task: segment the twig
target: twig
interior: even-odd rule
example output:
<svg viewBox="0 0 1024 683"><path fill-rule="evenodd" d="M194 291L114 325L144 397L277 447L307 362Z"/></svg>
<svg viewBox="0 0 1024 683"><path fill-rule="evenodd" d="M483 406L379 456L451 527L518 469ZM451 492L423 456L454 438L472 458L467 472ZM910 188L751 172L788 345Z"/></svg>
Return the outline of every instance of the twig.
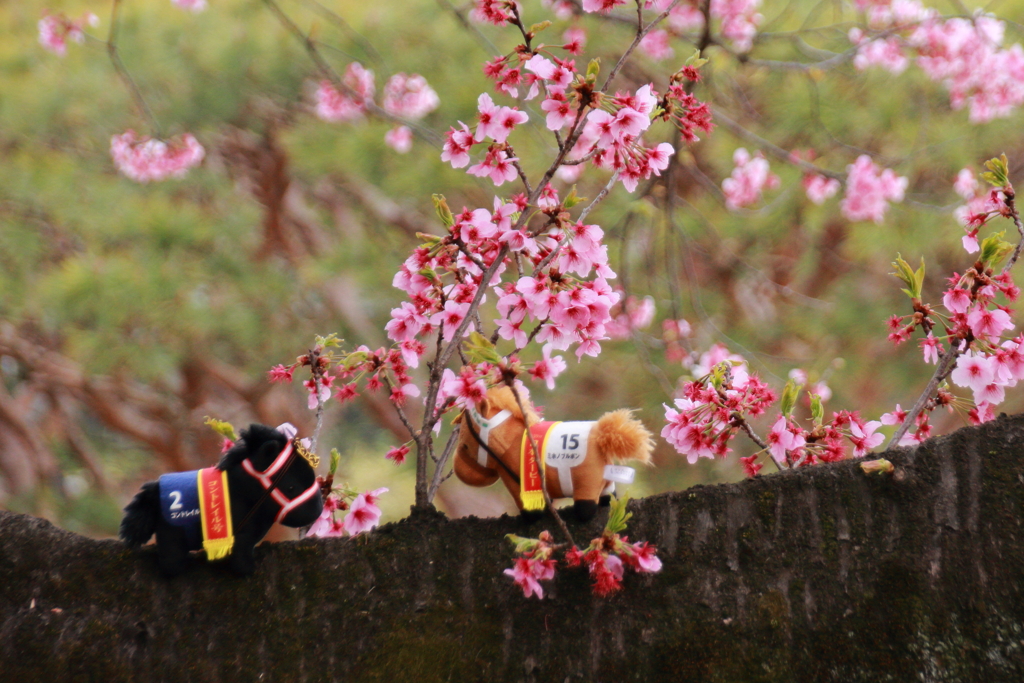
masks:
<svg viewBox="0 0 1024 683"><path fill-rule="evenodd" d="M111 24L106 45L107 52L116 73L126 86L133 101L140 113L148 120L158 138L163 138L162 129L149 106L146 102L138 86L128 71L120 57L117 46L117 38L120 21L120 8L121 0L113 0L111 12Z"/></svg>
<svg viewBox="0 0 1024 683"><path fill-rule="evenodd" d="M583 209L577 219L581 223L596 206L601 201L607 196L613 187L619 176L619 172L617 170L611 177L609 181L606 185L589 205Z"/></svg>
<svg viewBox="0 0 1024 683"><path fill-rule="evenodd" d="M440 485L450 474L446 476L442 474L447 463L454 449L457 444L461 429L461 424L454 426L441 456L436 465L434 475L428 491L427 499L428 503L432 502Z"/></svg>

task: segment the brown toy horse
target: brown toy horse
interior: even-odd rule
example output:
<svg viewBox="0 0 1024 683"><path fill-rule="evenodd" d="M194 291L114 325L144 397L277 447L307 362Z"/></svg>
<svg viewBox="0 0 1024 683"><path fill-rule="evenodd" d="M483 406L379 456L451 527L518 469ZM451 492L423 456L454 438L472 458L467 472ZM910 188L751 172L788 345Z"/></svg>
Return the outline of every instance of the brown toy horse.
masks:
<svg viewBox="0 0 1024 683"><path fill-rule="evenodd" d="M599 500L606 505L608 498L601 495L612 490L615 483L607 478L613 460L637 460L648 465L653 445L651 433L626 409L608 412L595 422L558 422L544 435L534 434L539 448L547 452L545 460L545 479L547 490L552 500L573 497L575 516L581 521L588 521L596 515ZM539 506L535 502L524 505L521 481L521 448L528 447L525 432L528 426L542 429L539 417L530 404L524 401L526 416L520 409L510 388L502 386L489 389L484 399L458 417L461 427L454 467L456 475L463 483L479 487L488 486L501 479L526 519L533 519ZM531 467L528 453L527 470Z"/></svg>

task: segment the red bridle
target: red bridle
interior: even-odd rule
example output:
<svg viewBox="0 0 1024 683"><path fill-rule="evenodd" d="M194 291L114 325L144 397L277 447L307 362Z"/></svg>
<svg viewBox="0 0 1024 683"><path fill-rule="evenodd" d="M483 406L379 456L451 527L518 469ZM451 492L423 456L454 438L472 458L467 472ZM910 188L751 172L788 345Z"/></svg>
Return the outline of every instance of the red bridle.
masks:
<svg viewBox="0 0 1024 683"><path fill-rule="evenodd" d="M309 500L320 491L320 486L315 480L307 489L293 499L289 499L273 482L272 477L286 468L293 454L293 443L290 439L285 447L266 470L262 472L256 470L249 459L242 460L242 468L259 482L281 508L275 519L279 523L292 511Z"/></svg>

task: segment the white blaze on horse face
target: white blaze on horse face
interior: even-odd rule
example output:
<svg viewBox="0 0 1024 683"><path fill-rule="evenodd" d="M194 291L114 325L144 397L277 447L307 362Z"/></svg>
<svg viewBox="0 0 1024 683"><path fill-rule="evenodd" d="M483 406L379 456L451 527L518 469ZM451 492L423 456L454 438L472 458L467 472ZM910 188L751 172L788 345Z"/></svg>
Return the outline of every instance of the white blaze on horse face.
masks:
<svg viewBox="0 0 1024 683"><path fill-rule="evenodd" d="M489 446L489 435L491 431L505 422L513 414L508 410L503 410L490 418L485 418L474 408L469 408L468 413L470 418L477 426L480 445L478 446L477 459L479 465L486 467L489 454L484 446Z"/></svg>
<svg viewBox="0 0 1024 683"><path fill-rule="evenodd" d="M586 456L590 431L596 423L592 422L562 422L553 426L546 439L545 450L545 461L547 466L556 468L559 478L560 487L564 497L572 497L574 489L571 476L571 469L582 463Z"/></svg>

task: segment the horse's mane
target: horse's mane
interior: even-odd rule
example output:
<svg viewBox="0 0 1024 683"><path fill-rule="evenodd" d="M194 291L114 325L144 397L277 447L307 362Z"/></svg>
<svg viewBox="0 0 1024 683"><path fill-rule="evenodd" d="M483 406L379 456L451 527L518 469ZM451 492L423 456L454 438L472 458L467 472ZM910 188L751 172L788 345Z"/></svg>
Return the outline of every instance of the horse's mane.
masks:
<svg viewBox="0 0 1024 683"><path fill-rule="evenodd" d="M525 418L520 408L515 396L509 387L502 385L488 390L487 398L491 405L499 411L507 410L514 416L521 419L529 426L542 421L529 399L527 392L522 389L518 390L526 411Z"/></svg>

